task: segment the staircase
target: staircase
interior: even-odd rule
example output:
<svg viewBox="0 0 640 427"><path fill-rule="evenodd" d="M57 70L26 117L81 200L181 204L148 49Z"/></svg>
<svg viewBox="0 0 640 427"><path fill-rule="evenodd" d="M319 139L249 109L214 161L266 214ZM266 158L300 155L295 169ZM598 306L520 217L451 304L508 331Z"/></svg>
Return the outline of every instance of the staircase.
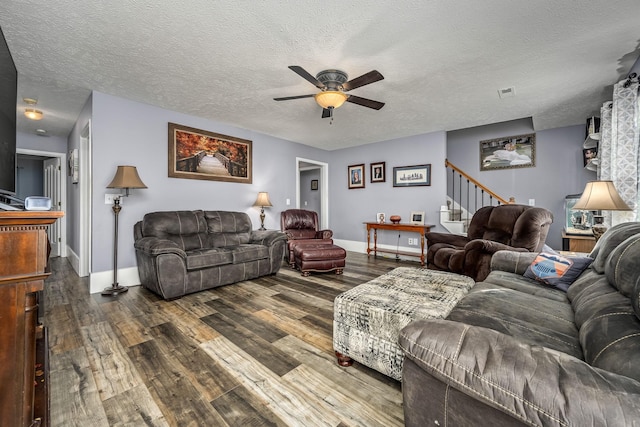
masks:
<svg viewBox="0 0 640 427"><path fill-rule="evenodd" d="M498 195L445 159L445 165L447 169L447 195L446 206L441 206L440 213L440 224L451 233L465 235L470 221L474 213L479 209L486 206L497 206L503 204L510 204L515 203L515 199L512 197L507 200Z"/></svg>

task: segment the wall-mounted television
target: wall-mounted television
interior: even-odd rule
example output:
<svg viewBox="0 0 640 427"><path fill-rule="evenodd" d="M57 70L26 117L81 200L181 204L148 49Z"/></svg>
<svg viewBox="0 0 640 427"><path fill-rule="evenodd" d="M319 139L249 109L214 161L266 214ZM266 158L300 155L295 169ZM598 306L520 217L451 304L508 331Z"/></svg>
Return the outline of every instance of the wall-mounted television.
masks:
<svg viewBox="0 0 640 427"><path fill-rule="evenodd" d="M16 116L17 94L17 71L4 35L0 27L0 198L2 194L16 195Z"/></svg>

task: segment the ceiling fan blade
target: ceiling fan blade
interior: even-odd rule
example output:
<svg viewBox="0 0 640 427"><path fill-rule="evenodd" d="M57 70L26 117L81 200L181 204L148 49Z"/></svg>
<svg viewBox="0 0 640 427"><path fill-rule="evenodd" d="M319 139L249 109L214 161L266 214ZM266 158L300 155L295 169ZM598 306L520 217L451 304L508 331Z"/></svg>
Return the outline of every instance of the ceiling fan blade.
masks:
<svg viewBox="0 0 640 427"><path fill-rule="evenodd" d="M314 97L313 93L309 95L303 95L286 97L274 98L275 101L282 101L296 99L307 98Z"/></svg>
<svg viewBox="0 0 640 427"><path fill-rule="evenodd" d="M331 117L331 111L328 109L323 109L322 114L322 118L327 118Z"/></svg>
<svg viewBox="0 0 640 427"><path fill-rule="evenodd" d="M373 83L384 79L381 73L380 74L377 70L373 70L363 75L353 79L347 82L342 85L344 90L345 91L349 91L359 87Z"/></svg>
<svg viewBox="0 0 640 427"><path fill-rule="evenodd" d="M311 83L315 86L320 89L324 89L325 86L313 76L301 67L299 66L289 66L290 69Z"/></svg>
<svg viewBox="0 0 640 427"><path fill-rule="evenodd" d="M353 95L349 95L347 102L355 103L356 104L377 110L379 110L386 104L384 103L376 101L364 98Z"/></svg>

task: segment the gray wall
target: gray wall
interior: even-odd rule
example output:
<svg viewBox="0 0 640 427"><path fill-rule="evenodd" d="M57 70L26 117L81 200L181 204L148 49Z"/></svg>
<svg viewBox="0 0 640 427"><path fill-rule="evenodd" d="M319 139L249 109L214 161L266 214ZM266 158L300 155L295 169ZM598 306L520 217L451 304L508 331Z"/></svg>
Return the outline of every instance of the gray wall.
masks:
<svg viewBox="0 0 640 427"><path fill-rule="evenodd" d="M322 224L321 209L321 199L320 195L321 191L320 173L320 169L314 169L310 170L305 170L300 172L300 205L301 209L304 209L317 212L318 216L319 225ZM318 180L318 190L311 190L311 180Z"/></svg>
<svg viewBox="0 0 640 427"><path fill-rule="evenodd" d="M44 162L41 158L32 156L18 155L17 158L17 197L24 200L27 196L43 196L43 170Z"/></svg>
<svg viewBox="0 0 640 427"><path fill-rule="evenodd" d="M376 213L384 212L387 218L397 213L407 223L411 211L425 211L426 223L437 224L439 206L445 202L446 193L444 160L446 152L446 136L443 131L375 143L331 152L330 171L330 225L336 238L355 241L366 242L366 229L362 222L376 221ZM418 165L431 163L431 186L409 187L393 187L393 167ZM365 164L365 188L357 189L348 189L348 165ZM370 163L386 162L386 181L382 183L371 183ZM395 233L381 231L378 236L378 241L383 244L397 245L398 237ZM407 246L407 238L416 235L403 233L399 246Z"/></svg>
<svg viewBox="0 0 640 427"><path fill-rule="evenodd" d="M17 148L60 153L65 153L67 150L67 141L65 138L53 136L42 136L21 132L17 132L16 137Z"/></svg>
<svg viewBox="0 0 640 427"><path fill-rule="evenodd" d="M113 215L110 205L104 205L104 194L117 192L106 187L113 177L118 165L131 165L136 166L140 176L149 189L132 190L130 197L124 200L119 219L119 268L132 267L136 265L132 231L135 222L141 220L144 214L151 211L200 209L211 210L228 210L245 212L250 215L255 228L259 226L259 208L252 207L259 191L267 191L274 207L266 209L265 227L272 229L279 229L280 212L288 207L284 204L287 198L296 200L295 189L297 169L296 156L327 162L329 158L328 152L218 122L174 112L156 107L100 93L94 91L92 105L93 177L92 224L92 272L109 271L112 267ZM253 184L242 184L214 181L168 178L168 121L184 125L253 141ZM80 123L78 130L85 126Z"/></svg>
<svg viewBox="0 0 640 427"><path fill-rule="evenodd" d="M516 203L528 204L529 199L535 199L535 205L549 209L553 212L554 220L546 242L555 249L561 249L561 236L564 218L564 199L566 195L579 193L583 191L586 182L596 179L595 173L583 169L582 144L585 138L585 125L578 125L536 132L536 167L486 171L480 171L480 154L479 141L513 135L532 133L533 129L530 119L517 120L450 132L447 135L447 159L496 193L506 198L515 197Z"/></svg>
<svg viewBox="0 0 640 427"><path fill-rule="evenodd" d="M106 189L118 165L135 165L148 189L136 190L124 202L120 217L119 268L136 266L131 229L147 212L180 209L216 209L248 212L255 226L259 223L259 209L251 207L259 191L268 191L273 207L266 210L265 227L278 230L280 212L286 208L285 199L295 200L296 156L329 163L329 225L337 239L366 242L365 221L374 221L376 213L399 214L407 221L411 211L426 211L426 223L437 224L439 208L446 200L446 173L443 160L447 158L498 193L525 203L533 197L537 205L549 208L557 218L548 240L553 247L560 248L564 195L582 192L585 182L596 177L582 168L581 145L584 138L584 125L537 132L537 167L485 172L479 172L479 141L507 135L531 132L531 120L521 120L446 133L436 132L328 152L222 123L195 117L100 93L93 92L69 137L69 149L78 148L79 134L88 120L92 120L93 163L92 236L92 272L109 271L112 267L113 215L110 205L104 205L104 193L116 191ZM253 185L172 178L168 177L167 131L168 121L253 141ZM392 186L393 167L431 163L431 186L403 188ZM68 182L69 244L74 251L78 250L77 228L79 187ZM354 164L365 164L366 188L349 190L347 184L347 166ZM370 163L386 161L386 182L371 184ZM379 240L382 244L396 245L398 236L382 231ZM320 192L305 193L311 178L302 180L302 202ZM401 237L400 246L407 246L406 235Z"/></svg>

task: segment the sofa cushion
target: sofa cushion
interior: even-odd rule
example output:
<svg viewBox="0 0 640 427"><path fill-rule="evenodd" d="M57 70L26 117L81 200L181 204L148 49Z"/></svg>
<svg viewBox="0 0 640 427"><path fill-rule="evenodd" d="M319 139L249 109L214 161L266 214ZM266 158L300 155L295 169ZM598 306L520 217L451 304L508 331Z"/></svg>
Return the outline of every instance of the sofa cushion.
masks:
<svg viewBox="0 0 640 427"><path fill-rule="evenodd" d="M187 270L191 270L218 266L232 263L233 261L232 251L226 248L209 248L207 249L200 249L187 252L186 264Z"/></svg>
<svg viewBox="0 0 640 427"><path fill-rule="evenodd" d="M236 246L249 243L251 235L252 225L250 218L246 213L238 212L216 211L205 211L204 214L206 221L210 238L209 243L211 247L217 247Z"/></svg>
<svg viewBox="0 0 640 427"><path fill-rule="evenodd" d="M525 277L538 281L566 292L570 286L578 277L594 260L589 257L565 257L555 253L547 252L540 252L536 257L524 273Z"/></svg>
<svg viewBox="0 0 640 427"><path fill-rule="evenodd" d="M493 270L483 282L478 283L474 289L477 290L481 289L506 288L515 290L527 294L538 297L545 298L561 302L567 304L568 300L565 292L553 287L543 285L533 280L518 274L497 270Z"/></svg>
<svg viewBox="0 0 640 427"><path fill-rule="evenodd" d="M608 257L605 266L605 274L609 282L621 293L627 297L631 297L634 292L634 288L640 276L640 267L638 264L640 261L640 234L637 234L624 241L614 249Z"/></svg>
<svg viewBox="0 0 640 427"><path fill-rule="evenodd" d="M546 298L536 298L527 293L505 288L495 285L479 283L480 288L475 289L462 299L451 312L446 319L468 324L488 328L515 337L528 344L539 345L569 354L582 360L582 350L578 337L578 331L573 321L574 315L570 304Z"/></svg>
<svg viewBox="0 0 640 427"><path fill-rule="evenodd" d="M604 273L606 261L611 252L622 242L633 235L640 233L640 222L629 222L616 225L607 230L607 231L597 242L589 257L595 258L592 267L592 268L599 273Z"/></svg>
<svg viewBox="0 0 640 427"><path fill-rule="evenodd" d="M289 229L285 232L289 238L294 240L299 239L315 239L316 237L316 231L313 229Z"/></svg>
<svg viewBox="0 0 640 427"><path fill-rule="evenodd" d="M208 247L207 225L204 218L203 211L197 210L195 211L173 211L148 213L144 216L142 227L143 236L148 237L155 237L172 241L176 243L180 249L186 251Z"/></svg>
<svg viewBox="0 0 640 427"><path fill-rule="evenodd" d="M247 262L261 259L265 259L269 257L269 248L266 246L254 244L244 244L231 248L230 248L234 265L235 264L239 264Z"/></svg>

